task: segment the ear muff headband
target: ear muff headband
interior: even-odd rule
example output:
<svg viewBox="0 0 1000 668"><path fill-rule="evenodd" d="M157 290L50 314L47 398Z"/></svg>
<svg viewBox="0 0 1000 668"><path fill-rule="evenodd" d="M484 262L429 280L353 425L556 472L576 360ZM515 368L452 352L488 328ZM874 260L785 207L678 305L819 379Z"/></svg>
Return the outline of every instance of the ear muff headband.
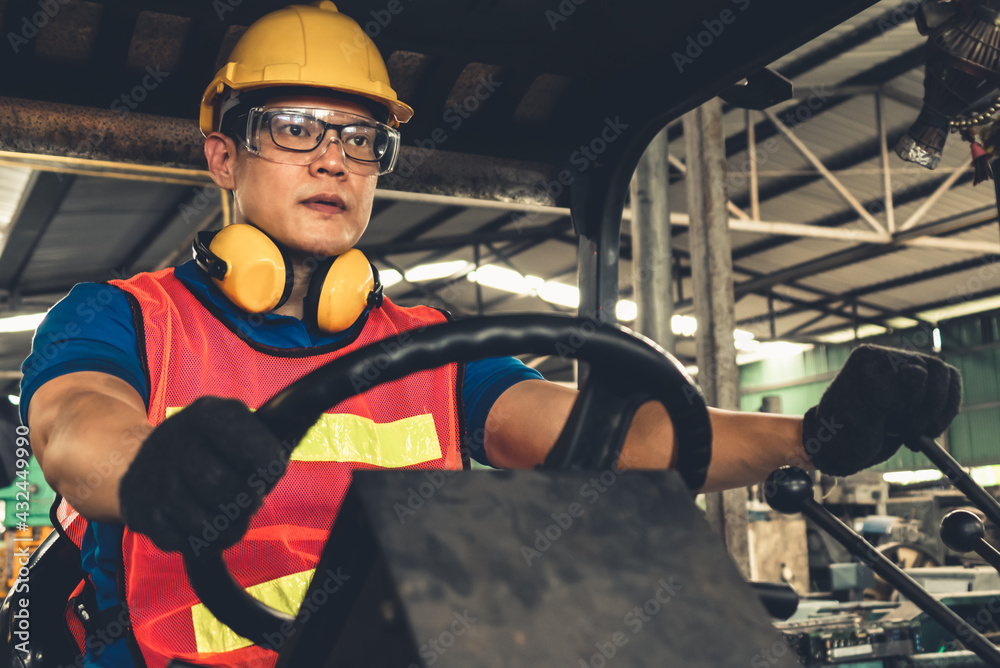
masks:
<svg viewBox="0 0 1000 668"><path fill-rule="evenodd" d="M247 224L230 225L217 232L202 232L197 235L193 249L196 262L212 279L228 299L244 311L251 313L264 313L280 307L289 297L293 283L292 264L284 251L259 229Z"/></svg>
<svg viewBox="0 0 1000 668"><path fill-rule="evenodd" d="M339 256L325 259L314 272L304 303L304 318L326 332L339 332L348 329L369 305L376 308L382 305L383 294L378 271L360 250L352 249Z"/></svg>

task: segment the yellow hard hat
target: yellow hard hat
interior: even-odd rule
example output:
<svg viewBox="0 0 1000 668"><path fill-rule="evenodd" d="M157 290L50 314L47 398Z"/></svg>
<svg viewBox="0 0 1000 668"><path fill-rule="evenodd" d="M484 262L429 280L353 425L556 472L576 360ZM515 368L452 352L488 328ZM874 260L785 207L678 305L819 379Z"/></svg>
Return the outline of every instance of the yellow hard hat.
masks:
<svg viewBox="0 0 1000 668"><path fill-rule="evenodd" d="M389 110L388 124L394 127L409 120L413 114L413 109L398 100L395 91L391 88L385 64L373 41L353 19L340 13L331 0L322 0L309 5L292 5L266 15L249 27L233 49L225 66L221 68L204 93L200 114L200 129L206 136L220 126L220 103L227 90L240 92L282 86L309 87L344 92L373 100Z"/></svg>

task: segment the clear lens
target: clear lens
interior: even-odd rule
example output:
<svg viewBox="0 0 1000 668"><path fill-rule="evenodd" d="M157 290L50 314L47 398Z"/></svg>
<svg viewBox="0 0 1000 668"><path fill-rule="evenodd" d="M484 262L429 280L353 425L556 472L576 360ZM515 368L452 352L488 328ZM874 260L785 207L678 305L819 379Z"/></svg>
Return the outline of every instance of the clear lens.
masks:
<svg viewBox="0 0 1000 668"><path fill-rule="evenodd" d="M332 143L337 143L345 158L345 164L351 171L365 175L381 175L391 172L395 164L401 138L395 129L366 117L338 111L319 109L256 109L251 110L248 120L247 147L259 157L278 163L303 165L311 163L326 153Z"/></svg>

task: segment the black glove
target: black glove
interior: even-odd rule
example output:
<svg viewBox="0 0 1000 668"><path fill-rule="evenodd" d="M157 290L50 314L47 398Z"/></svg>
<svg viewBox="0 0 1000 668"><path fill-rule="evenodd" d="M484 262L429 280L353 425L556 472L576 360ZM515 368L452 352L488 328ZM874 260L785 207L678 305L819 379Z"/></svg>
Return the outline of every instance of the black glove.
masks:
<svg viewBox="0 0 1000 668"><path fill-rule="evenodd" d="M888 459L898 450L904 439L914 434L935 438L946 429L957 413L961 399L961 378L955 368L932 356L871 345L863 345L853 351L843 368L823 395L819 403L805 414L803 428L803 444L807 454L820 471L833 475L849 475Z"/></svg>
<svg viewBox="0 0 1000 668"><path fill-rule="evenodd" d="M246 531L251 517L287 466L289 451L242 402L216 397L202 397L166 420L149 434L120 483L119 496L122 517L129 528L146 535L162 550L198 553L209 545L221 550L237 542Z"/></svg>

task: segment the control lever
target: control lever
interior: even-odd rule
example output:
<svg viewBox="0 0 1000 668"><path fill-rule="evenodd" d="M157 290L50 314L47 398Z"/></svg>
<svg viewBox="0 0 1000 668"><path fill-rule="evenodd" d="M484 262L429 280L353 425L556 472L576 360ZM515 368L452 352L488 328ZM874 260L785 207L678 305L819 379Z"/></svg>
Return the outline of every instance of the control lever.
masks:
<svg viewBox="0 0 1000 668"><path fill-rule="evenodd" d="M972 512L962 509L958 509L948 513L942 520L940 528L940 533L942 540L948 548L961 553L973 551L1000 572L1000 552L985 540L985 529L982 521Z"/></svg>
<svg viewBox="0 0 1000 668"><path fill-rule="evenodd" d="M1000 503L981 486L973 480L957 461L933 439L925 436L910 436L905 442L908 448L916 452L921 452L980 510L997 526L1000 527Z"/></svg>
<svg viewBox="0 0 1000 668"><path fill-rule="evenodd" d="M813 483L811 477L802 469L791 467L776 470L769 475L764 487L766 499L772 508L786 514L801 512L826 531L852 554L863 562L957 638L989 666L1000 668L1000 650L953 611L931 596L897 566L824 507L813 499Z"/></svg>

